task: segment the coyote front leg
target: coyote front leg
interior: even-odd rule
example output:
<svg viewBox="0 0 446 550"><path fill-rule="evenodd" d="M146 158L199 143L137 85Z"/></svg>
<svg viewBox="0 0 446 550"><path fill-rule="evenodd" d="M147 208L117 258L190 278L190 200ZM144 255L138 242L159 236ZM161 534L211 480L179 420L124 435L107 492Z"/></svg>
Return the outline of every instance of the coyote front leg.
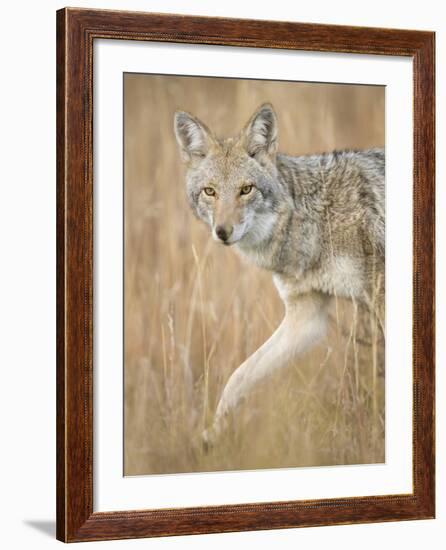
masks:
<svg viewBox="0 0 446 550"><path fill-rule="evenodd" d="M253 354L240 366L231 375L224 389L216 410L215 417L211 428L203 433L205 444L213 444L223 429L227 415L234 410L243 398L248 395L257 384L279 369L288 365L290 361L303 353L324 335L326 328L327 306L328 297L320 293L309 293L287 300L285 317L271 337Z"/></svg>

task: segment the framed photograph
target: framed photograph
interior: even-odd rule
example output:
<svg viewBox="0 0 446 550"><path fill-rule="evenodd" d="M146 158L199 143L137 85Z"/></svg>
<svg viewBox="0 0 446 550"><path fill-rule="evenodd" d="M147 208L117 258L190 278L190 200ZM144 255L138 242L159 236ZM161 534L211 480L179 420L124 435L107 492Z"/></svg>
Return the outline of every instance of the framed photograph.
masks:
<svg viewBox="0 0 446 550"><path fill-rule="evenodd" d="M430 32L65 8L57 12L57 333L57 538L67 542L433 518L435 505L434 430L434 33Z"/></svg>

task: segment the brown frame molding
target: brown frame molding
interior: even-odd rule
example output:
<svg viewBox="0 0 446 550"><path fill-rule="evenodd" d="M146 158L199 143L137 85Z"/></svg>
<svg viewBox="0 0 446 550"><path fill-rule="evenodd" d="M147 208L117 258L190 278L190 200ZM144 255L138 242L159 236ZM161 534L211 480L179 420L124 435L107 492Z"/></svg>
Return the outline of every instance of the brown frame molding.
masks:
<svg viewBox="0 0 446 550"><path fill-rule="evenodd" d="M57 538L65 542L266 529L338 524L433 518L435 506L434 437L434 91L434 63L435 35L431 32L264 21L66 8L57 12ZM92 143L93 41L98 38L189 43L405 56L413 58L414 78L414 246L413 399L413 494L172 509L111 512L93 512L93 397L92 388L93 366L93 148Z"/></svg>

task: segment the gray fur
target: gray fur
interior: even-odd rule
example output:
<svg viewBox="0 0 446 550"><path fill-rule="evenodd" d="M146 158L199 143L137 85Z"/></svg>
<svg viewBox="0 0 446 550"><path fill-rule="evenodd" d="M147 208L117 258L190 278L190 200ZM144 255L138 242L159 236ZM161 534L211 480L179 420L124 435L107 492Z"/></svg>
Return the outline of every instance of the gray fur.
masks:
<svg viewBox="0 0 446 550"><path fill-rule="evenodd" d="M199 120L185 113L177 114L176 132L182 150L187 151L187 131L182 142L178 120L194 125L207 143L207 153L194 158L189 155L186 179L189 202L195 214L212 228L215 223L217 208L224 209L224 222L240 226L250 217L252 221L235 244L241 254L289 283L292 278L298 292L310 289L364 300L375 284L371 274L383 273L385 238L384 173L385 159L383 149L371 149L363 151L340 151L318 155L295 157L275 153L274 148L277 138L276 116L268 103L258 110L238 137L221 141L217 140ZM357 280L350 293L347 282L339 286L332 275L333 263L338 258L350 258L357 267ZM266 238L256 239L256 232L265 216L275 215L276 219ZM254 183L256 190L253 196L241 203L237 193L240 186L247 182ZM205 196L201 190L207 186L215 188L219 194L217 199Z"/></svg>

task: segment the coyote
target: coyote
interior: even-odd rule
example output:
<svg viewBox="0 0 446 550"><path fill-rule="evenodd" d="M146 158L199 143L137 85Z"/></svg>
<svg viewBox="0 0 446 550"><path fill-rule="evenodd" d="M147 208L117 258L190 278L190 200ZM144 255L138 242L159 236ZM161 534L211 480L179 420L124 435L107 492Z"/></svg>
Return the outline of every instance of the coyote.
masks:
<svg viewBox="0 0 446 550"><path fill-rule="evenodd" d="M195 215L209 226L215 240L227 246L233 245L240 254L258 266L272 272L274 283L285 306L285 318L270 338L231 375L221 395L211 427L202 434L206 444L213 444L223 429L227 416L252 389L256 384L300 355L325 335L329 302L332 297L346 297L367 307L383 331L384 321L385 180L385 158L383 149L378 148L361 151L345 151L298 157L277 153L278 123L272 105L268 103L260 106L237 136L229 139L218 139L196 116L180 111L175 113L174 128L182 159L186 164L186 187L188 200Z"/></svg>

